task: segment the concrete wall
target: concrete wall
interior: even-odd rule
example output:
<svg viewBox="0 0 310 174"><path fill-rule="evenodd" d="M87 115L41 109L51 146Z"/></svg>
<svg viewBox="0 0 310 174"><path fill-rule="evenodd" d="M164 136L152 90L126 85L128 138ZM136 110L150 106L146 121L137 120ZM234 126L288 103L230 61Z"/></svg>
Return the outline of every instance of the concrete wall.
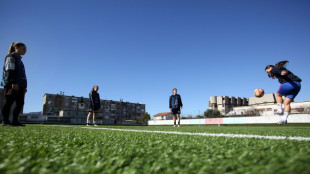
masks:
<svg viewBox="0 0 310 174"><path fill-rule="evenodd" d="M280 120L282 116L255 116L251 117L234 117L216 118L196 119L181 119L181 125L188 125L209 124L269 124L276 123ZM293 114L288 117L288 123L310 123L310 114ZM148 120L148 125L173 125L173 120L150 120L149 122Z"/></svg>
<svg viewBox="0 0 310 174"><path fill-rule="evenodd" d="M249 105L265 104L266 103L276 103L276 101L275 94L271 93L273 94L266 94L262 97L249 97Z"/></svg>

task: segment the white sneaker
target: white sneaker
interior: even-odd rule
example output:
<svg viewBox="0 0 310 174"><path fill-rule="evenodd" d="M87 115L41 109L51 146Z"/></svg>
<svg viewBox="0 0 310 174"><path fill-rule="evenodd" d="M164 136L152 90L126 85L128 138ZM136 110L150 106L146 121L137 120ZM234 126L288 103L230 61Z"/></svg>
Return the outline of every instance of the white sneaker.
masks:
<svg viewBox="0 0 310 174"><path fill-rule="evenodd" d="M287 124L287 120L282 120L282 119L276 124Z"/></svg>
<svg viewBox="0 0 310 174"><path fill-rule="evenodd" d="M172 126L175 127L176 127L176 125Z"/></svg>
<svg viewBox="0 0 310 174"><path fill-rule="evenodd" d="M276 114L283 115L283 110L278 110L277 109Z"/></svg>
<svg viewBox="0 0 310 174"><path fill-rule="evenodd" d="M180 127L180 125L177 126Z"/></svg>

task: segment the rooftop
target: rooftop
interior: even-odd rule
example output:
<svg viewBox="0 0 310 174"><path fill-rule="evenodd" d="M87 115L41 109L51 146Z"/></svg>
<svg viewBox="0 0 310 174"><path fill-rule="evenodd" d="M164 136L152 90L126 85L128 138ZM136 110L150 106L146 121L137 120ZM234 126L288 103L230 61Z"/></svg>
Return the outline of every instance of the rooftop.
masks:
<svg viewBox="0 0 310 174"><path fill-rule="evenodd" d="M159 116L165 116L171 114L171 112L162 112L164 113L159 113L155 115L154 116L154 117Z"/></svg>

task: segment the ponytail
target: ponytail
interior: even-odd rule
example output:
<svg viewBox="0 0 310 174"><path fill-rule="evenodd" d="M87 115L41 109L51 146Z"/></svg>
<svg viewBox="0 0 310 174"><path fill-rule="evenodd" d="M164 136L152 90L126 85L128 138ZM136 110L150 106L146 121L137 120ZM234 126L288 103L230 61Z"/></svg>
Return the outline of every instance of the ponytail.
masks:
<svg viewBox="0 0 310 174"><path fill-rule="evenodd" d="M272 67L285 68L286 64L290 62L288 61L281 61L275 64L275 66L273 65L267 65L265 69L265 71L271 67L274 68ZM273 76L275 76L271 71L268 75L268 77L272 78L272 79L276 78Z"/></svg>
<svg viewBox="0 0 310 174"><path fill-rule="evenodd" d="M8 54L10 54L16 51L15 48L16 47L25 46L25 44L20 42L14 42L16 43L12 43L9 48Z"/></svg>
<svg viewBox="0 0 310 174"><path fill-rule="evenodd" d="M12 54L10 53L15 52L14 43L12 43L9 48L8 54Z"/></svg>
<svg viewBox="0 0 310 174"><path fill-rule="evenodd" d="M275 67L279 67L280 68L285 67L288 62L289 64L289 61L285 60L287 61L281 61L276 64Z"/></svg>

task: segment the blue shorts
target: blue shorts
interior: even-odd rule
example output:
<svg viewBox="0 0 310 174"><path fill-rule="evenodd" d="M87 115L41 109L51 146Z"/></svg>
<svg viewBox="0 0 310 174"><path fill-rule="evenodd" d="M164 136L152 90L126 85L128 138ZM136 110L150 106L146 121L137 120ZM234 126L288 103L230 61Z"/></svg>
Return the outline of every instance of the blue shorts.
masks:
<svg viewBox="0 0 310 174"><path fill-rule="evenodd" d="M288 98L293 99L297 96L301 88L301 86L300 82L296 81L289 81L291 82L287 82L283 84L282 83L278 91L278 95L279 94Z"/></svg>

